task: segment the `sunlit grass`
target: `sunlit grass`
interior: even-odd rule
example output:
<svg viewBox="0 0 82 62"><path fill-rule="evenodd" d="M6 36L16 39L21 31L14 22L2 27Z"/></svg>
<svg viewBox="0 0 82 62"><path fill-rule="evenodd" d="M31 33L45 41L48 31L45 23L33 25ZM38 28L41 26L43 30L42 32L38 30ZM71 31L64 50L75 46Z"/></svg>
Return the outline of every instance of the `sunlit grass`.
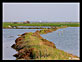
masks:
<svg viewBox="0 0 82 62"><path fill-rule="evenodd" d="M3 28L8 28L9 24L11 26L64 26L75 27L79 27L80 25L80 23L76 22L59 22L47 23L38 23L40 22L36 23L38 22L34 23L29 23L29 24L17 23L19 24L15 23L17 24L8 22L3 22Z"/></svg>
<svg viewBox="0 0 82 62"><path fill-rule="evenodd" d="M44 45L42 39L38 38L40 37L35 36L34 37L32 32L30 32L24 35L26 36L24 38L26 39L22 42L24 42L22 45L26 46L24 48L30 49L28 48L34 48L33 52L32 50L33 59L31 60L35 59L33 60L69 60L69 57L76 57L72 55L63 51L64 50L60 50L56 48L51 47L45 44ZM22 52L21 55L23 55Z"/></svg>

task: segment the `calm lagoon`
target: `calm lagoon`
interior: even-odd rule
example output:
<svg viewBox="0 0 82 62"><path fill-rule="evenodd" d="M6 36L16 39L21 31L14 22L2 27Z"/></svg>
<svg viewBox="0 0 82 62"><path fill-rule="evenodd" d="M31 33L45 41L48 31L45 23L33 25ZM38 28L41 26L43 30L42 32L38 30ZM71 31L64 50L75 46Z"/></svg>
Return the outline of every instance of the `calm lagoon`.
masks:
<svg viewBox="0 0 82 62"><path fill-rule="evenodd" d="M48 40L53 42L53 44L54 42L57 48L65 51L74 55L80 56L79 55L80 53L79 52L80 46L79 48L80 44L79 45L80 41L79 35L80 35L79 31L79 27L69 27L67 28L59 29L56 31L54 31L51 33L41 35L42 37ZM26 32L35 32L37 30L41 30L39 29L3 29L3 43L2 41L3 45L3 51L2 49L3 53L3 58L1 59L6 60L16 60L16 58L12 56L16 53L18 53L12 48L11 47L15 42L16 38L18 37L20 37L16 35L22 34Z"/></svg>
<svg viewBox="0 0 82 62"><path fill-rule="evenodd" d="M1 59L6 60L16 60L16 58L12 56L16 53L18 52L14 51L16 50L10 47L15 43L16 38L20 37L16 35L22 34L26 32L35 32L37 30L41 30L39 29L3 29L3 43L2 41L3 45L3 51L2 49L3 53L3 58Z"/></svg>
<svg viewBox="0 0 82 62"><path fill-rule="evenodd" d="M69 27L67 28L59 29L55 31L54 31L51 33L49 33L45 35L46 34L41 35L42 37L50 41L51 41L55 44L57 48L65 51L66 52L70 53L79 57L80 57L80 52L79 54L80 50L79 52L80 48L80 36L79 38L80 34L80 28L78 27Z"/></svg>

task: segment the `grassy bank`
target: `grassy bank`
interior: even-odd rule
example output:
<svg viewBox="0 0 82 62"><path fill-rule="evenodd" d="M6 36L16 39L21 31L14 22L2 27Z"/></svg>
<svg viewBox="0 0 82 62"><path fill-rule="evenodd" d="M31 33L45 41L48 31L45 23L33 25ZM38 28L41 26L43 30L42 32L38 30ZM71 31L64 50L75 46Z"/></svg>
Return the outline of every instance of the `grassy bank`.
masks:
<svg viewBox="0 0 82 62"><path fill-rule="evenodd" d="M11 26L62 26L75 27L79 27L80 25L80 23L76 22L52 22L54 23L48 22L43 23L37 22L33 22L28 24L20 23L13 23L7 22L3 22L3 28L8 28L9 24Z"/></svg>
<svg viewBox="0 0 82 62"><path fill-rule="evenodd" d="M20 35L20 37L19 37L15 40L15 44L12 45L12 48L17 49L15 50L19 52L13 56L15 56L17 60L72 60L72 58L78 58L78 57L71 54L65 52L56 48L55 44L50 41L47 40L40 36L40 34L46 34L56 30L60 28L54 28L56 29L46 29L38 31L37 29L37 31L33 33L31 32L25 33ZM66 28L64 27L66 26L62 27L61 28Z"/></svg>

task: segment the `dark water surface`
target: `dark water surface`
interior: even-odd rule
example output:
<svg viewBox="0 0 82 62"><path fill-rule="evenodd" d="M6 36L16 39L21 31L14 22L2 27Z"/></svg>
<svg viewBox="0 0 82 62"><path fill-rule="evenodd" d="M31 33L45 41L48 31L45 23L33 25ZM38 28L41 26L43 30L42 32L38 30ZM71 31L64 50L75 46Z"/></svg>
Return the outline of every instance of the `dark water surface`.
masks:
<svg viewBox="0 0 82 62"><path fill-rule="evenodd" d="M79 40L79 27L67 27L69 28L59 29L58 30L51 33L41 35L42 37L48 40L53 42L53 44L54 42L57 48L65 51L73 54L79 56L80 52L79 54L79 47L80 49L79 44L80 40L79 42L80 38ZM3 29L3 58L1 59L6 60L15 60L16 58L12 56L16 53L18 53L12 48L11 47L15 42L15 41L18 36L16 35L22 34L26 32L35 32L37 30L41 30L39 29Z"/></svg>

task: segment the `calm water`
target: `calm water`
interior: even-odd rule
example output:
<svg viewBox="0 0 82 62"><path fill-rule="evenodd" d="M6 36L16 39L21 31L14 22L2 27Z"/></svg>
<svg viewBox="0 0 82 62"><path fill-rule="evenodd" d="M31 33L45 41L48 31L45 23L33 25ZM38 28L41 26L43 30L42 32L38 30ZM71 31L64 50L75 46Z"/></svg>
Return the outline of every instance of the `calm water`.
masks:
<svg viewBox="0 0 82 62"><path fill-rule="evenodd" d="M39 29L3 29L3 58L1 59L6 60L15 60L16 58L12 56L17 52L12 48L11 47L15 42L15 41L18 36L16 35L22 34L26 32L35 32L37 30L41 30Z"/></svg>
<svg viewBox="0 0 82 62"><path fill-rule="evenodd" d="M69 28L59 29L58 30L51 33L49 33L45 35L46 34L41 35L42 37L48 40L53 42L53 44L54 42L57 48L65 51L69 53L73 53L71 54L76 55L80 57L79 53L80 55L79 51L80 47L78 46L80 46L79 42L80 44L79 31L79 27L67 27Z"/></svg>
<svg viewBox="0 0 82 62"><path fill-rule="evenodd" d="M40 35L46 39L51 41L55 43L57 48L65 51L73 54L79 56L79 39L80 41L79 36L79 27L70 27L68 28L60 29L51 33ZM39 29L3 29L3 60L14 60L17 58L13 57L13 53L14 54L17 52L15 50L11 48L11 45L15 43L15 41L18 36L16 35L21 34L22 34L26 32L35 32L37 30L41 30Z"/></svg>
<svg viewBox="0 0 82 62"><path fill-rule="evenodd" d="M16 26L19 28L52 28L49 26Z"/></svg>

